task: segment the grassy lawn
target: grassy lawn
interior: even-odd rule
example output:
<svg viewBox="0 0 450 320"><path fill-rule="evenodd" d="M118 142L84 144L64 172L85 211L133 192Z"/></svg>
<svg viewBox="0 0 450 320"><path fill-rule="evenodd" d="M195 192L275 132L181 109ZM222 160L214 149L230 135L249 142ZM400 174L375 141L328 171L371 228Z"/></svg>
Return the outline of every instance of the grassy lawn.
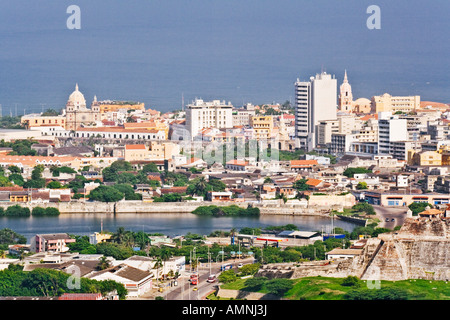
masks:
<svg viewBox="0 0 450 320"><path fill-rule="evenodd" d="M292 300L345 300L344 295L349 292L356 289L363 292L376 292L377 289L369 290L365 281L359 280L359 289L352 286L342 286L343 278L313 277L306 277L308 278L295 279L291 280L293 283L293 287L285 293L284 298ZM399 291L407 293L408 300L450 300L450 284L443 281L415 280L405 280L401 281L381 281L380 289L392 289L392 291ZM235 290L245 290L245 279L240 279L234 282L222 285L221 288ZM264 286L259 292L264 293L268 293Z"/></svg>

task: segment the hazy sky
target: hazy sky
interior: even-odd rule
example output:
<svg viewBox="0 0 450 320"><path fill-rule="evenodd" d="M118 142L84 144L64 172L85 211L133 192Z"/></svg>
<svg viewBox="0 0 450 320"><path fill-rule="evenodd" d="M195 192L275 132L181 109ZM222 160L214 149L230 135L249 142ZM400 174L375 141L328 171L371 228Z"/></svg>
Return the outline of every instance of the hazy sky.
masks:
<svg viewBox="0 0 450 320"><path fill-rule="evenodd" d="M291 99L293 95L293 82L299 77L306 80L323 69L336 76L340 85L346 68L355 98L372 96L388 92L395 95L418 94L425 100L450 102L448 72L449 66L450 0L419 1L415 0L375 1L353 0L328 1L286 0L209 0L171 1L137 0L133 1L97 0L44 0L12 1L0 0L0 103L5 109L18 103L20 112L26 108L33 110L45 107L63 107L77 82L89 105L95 93L100 99L126 99L145 102L147 107L154 107L164 111L180 107L182 93L186 103L197 97L228 100L237 105L247 102L259 103L280 102ZM65 24L69 16L65 11L69 5L78 5L81 10L81 30L68 30ZM368 30L366 8L371 5L378 5L381 10L381 30Z"/></svg>

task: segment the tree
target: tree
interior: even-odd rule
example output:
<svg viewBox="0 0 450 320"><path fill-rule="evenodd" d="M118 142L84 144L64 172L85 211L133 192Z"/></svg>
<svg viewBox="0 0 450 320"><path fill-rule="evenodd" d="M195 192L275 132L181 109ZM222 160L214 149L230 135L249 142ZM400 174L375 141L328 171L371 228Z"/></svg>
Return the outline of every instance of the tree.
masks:
<svg viewBox="0 0 450 320"><path fill-rule="evenodd" d="M160 252L160 258L163 262L164 269L162 270L165 270L165 265L166 261L170 259L172 257L172 253L167 249L169 248L163 247Z"/></svg>
<svg viewBox="0 0 450 320"><path fill-rule="evenodd" d="M13 185L10 180L10 179L4 176L0 176L0 187L6 187L11 186Z"/></svg>
<svg viewBox="0 0 450 320"><path fill-rule="evenodd" d="M21 173L21 169L18 167L14 165L10 165L8 168L8 170L12 173Z"/></svg>
<svg viewBox="0 0 450 320"><path fill-rule="evenodd" d="M112 186L114 188L124 194L125 198L125 200L140 200L142 199L142 195L135 192L132 186L128 184L124 183L120 184L116 184Z"/></svg>
<svg viewBox="0 0 450 320"><path fill-rule="evenodd" d="M154 163L150 163L145 165L144 165L141 171L146 174L148 173L159 172L160 172L156 164Z"/></svg>
<svg viewBox="0 0 450 320"><path fill-rule="evenodd" d="M99 263L97 265L97 270L104 270L109 268L110 267L110 263L106 256L103 256L99 259Z"/></svg>
<svg viewBox="0 0 450 320"><path fill-rule="evenodd" d="M303 179L298 180L294 182L293 187L295 189L298 191L305 191L309 190L309 185L308 185L305 183L309 180L303 178Z"/></svg>
<svg viewBox="0 0 450 320"><path fill-rule="evenodd" d="M101 185L90 192L89 197L89 199L94 201L109 202L116 202L123 199L124 198L124 194L115 188L114 187Z"/></svg>
<svg viewBox="0 0 450 320"><path fill-rule="evenodd" d="M356 187L356 189L360 190L367 189L368 189L367 183L365 182L359 182Z"/></svg>
<svg viewBox="0 0 450 320"><path fill-rule="evenodd" d="M5 228L0 230L0 244L8 244L6 245L13 244L25 244L27 240L25 237L19 234L8 228Z"/></svg>
<svg viewBox="0 0 450 320"><path fill-rule="evenodd" d="M426 208L428 207L432 208L432 205L426 202L413 202L408 206L414 216L418 215L418 213L425 211Z"/></svg>
<svg viewBox="0 0 450 320"><path fill-rule="evenodd" d="M282 296L293 287L293 284L291 280L287 279L280 278L276 278L269 281L265 284L265 286L269 292L270 293L278 296Z"/></svg>
<svg viewBox="0 0 450 320"><path fill-rule="evenodd" d="M24 183L24 188L42 188L44 187L46 182L44 178L42 178L42 173L44 170L44 166L42 165L38 165L34 167L34 168L31 175L31 179Z"/></svg>
<svg viewBox="0 0 450 320"><path fill-rule="evenodd" d="M52 181L47 184L47 188L52 189L61 189L65 188L64 184L63 186L59 181Z"/></svg>
<svg viewBox="0 0 450 320"><path fill-rule="evenodd" d="M267 277L253 277L246 280L245 281L245 290L248 291L256 292L262 289L264 285L267 280Z"/></svg>
<svg viewBox="0 0 450 320"><path fill-rule="evenodd" d="M16 185L21 186L23 186L25 182L25 181L22 175L18 173L14 173L9 175L8 179Z"/></svg>
<svg viewBox="0 0 450 320"><path fill-rule="evenodd" d="M347 168L343 173L343 175L347 176L347 177L351 178L355 175L353 174L362 173L369 173L373 172L369 169L368 169L361 167L352 168L354 167L350 168Z"/></svg>
<svg viewBox="0 0 450 320"><path fill-rule="evenodd" d="M230 269L230 270L223 271L219 276L218 278L220 282L225 283L227 283L235 281L237 278L235 273L234 270Z"/></svg>

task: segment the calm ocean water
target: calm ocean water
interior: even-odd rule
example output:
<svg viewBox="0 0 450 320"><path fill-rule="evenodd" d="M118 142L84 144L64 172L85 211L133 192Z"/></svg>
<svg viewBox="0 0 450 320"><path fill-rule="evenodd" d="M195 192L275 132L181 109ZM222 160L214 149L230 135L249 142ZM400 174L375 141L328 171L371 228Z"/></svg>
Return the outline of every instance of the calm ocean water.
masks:
<svg viewBox="0 0 450 320"><path fill-rule="evenodd" d="M340 85L346 68L355 98L372 96L388 92L394 95L421 95L422 99L450 103L448 70L450 45L448 41L450 2L446 0L428 2L416 0L339 1L273 0L249 0L137 1L99 0L49 1L16 0L12 1L1 1L0 20L0 101L4 115L36 112L49 108L63 108L77 82L89 105L96 94L99 100L108 99L136 100L162 111L181 108L183 96L186 104L195 98L227 100L238 106L246 102L265 103L293 101L293 84L297 77L306 80L323 70L335 75ZM67 6L77 4L81 11L81 30L69 30L66 26ZM365 24L370 15L366 11L370 4L377 4L381 10L381 30L369 30Z"/></svg>
<svg viewBox="0 0 450 320"><path fill-rule="evenodd" d="M238 231L244 227L256 227L279 226L289 224L293 224L303 231L318 231L331 232L332 220L325 217L304 217L284 215L263 215L257 218L241 217L203 217L190 214L122 214L116 215L99 213L97 214L63 214L57 217L0 217L0 229L8 228L24 236L29 240L35 235L41 233L66 233L80 235L88 235L94 232L100 232L103 224L103 230L114 232L120 227L136 232L141 231L148 233L161 233L171 236L184 235L189 232L203 235L207 235L216 230L229 231L235 227ZM351 232L357 225L336 219L332 222L334 227L339 227Z"/></svg>

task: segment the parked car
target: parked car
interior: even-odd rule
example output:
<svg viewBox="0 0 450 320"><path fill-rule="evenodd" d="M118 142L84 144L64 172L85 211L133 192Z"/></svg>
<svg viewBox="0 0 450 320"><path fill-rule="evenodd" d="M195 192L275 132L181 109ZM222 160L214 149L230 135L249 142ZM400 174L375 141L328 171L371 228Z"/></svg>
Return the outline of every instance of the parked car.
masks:
<svg viewBox="0 0 450 320"><path fill-rule="evenodd" d="M243 267L243 263L239 263L237 267L238 268L242 268Z"/></svg>

